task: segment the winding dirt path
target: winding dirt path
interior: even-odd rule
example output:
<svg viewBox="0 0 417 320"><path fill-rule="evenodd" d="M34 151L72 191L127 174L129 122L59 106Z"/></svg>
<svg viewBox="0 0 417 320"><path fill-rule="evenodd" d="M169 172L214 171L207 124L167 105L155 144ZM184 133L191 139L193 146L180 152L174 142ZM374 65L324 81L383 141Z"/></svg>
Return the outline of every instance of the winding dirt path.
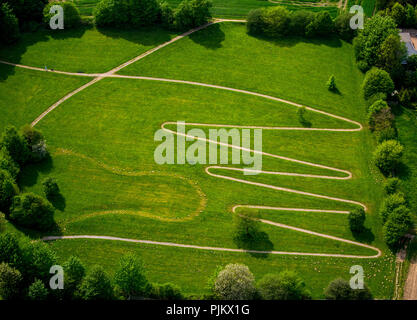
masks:
<svg viewBox="0 0 417 320"><path fill-rule="evenodd" d="M114 74L123 68L182 38L213 24L226 21L233 22L245 22L245 20L218 19L218 20L188 31L140 55L105 73L95 74L74 73L61 71L52 71L56 73L72 76L93 77L91 81L66 95L47 109L31 123L33 127L48 114L69 98L104 78L110 77L168 82L200 86L236 92L260 97L288 104L298 108L303 107L313 112L354 124L358 128L348 129L320 128L280 127L224 125L201 123L185 123L189 126L209 127L262 129L267 130L293 130L316 131L351 132L362 130L362 126L359 122L310 107L286 100L250 91L203 83L182 80L134 76L127 76ZM46 241L62 239L99 239L117 241L121 241L207 250L238 252L264 253L284 255L296 255L349 258L378 258L382 253L378 248L361 243L337 237L261 219L262 223L299 232L350 244L374 250L377 254L370 256L339 254L272 251L263 251L212 247L135 239L130 239L106 236L83 235L71 236L52 236L41 238ZM261 154L266 156L345 174L344 177L336 176L304 174L287 172L257 171L257 173L326 179L345 180L352 178L352 173L348 171L323 165L241 147L177 132L166 128L166 125L177 124L173 122L165 122L160 126L164 131L183 136L242 150ZM240 179L211 172L211 170L244 171L248 169L219 166L207 166L204 172L213 177L275 190L299 194L307 196L362 206L367 211L366 205L356 201L318 194ZM233 212L242 207L264 210L298 211L309 212L323 212L347 215L348 211L298 208L267 207L263 206L238 204L231 208ZM52 72L45 69L15 64L4 61L0 61L2 63L22 68L45 72Z"/></svg>

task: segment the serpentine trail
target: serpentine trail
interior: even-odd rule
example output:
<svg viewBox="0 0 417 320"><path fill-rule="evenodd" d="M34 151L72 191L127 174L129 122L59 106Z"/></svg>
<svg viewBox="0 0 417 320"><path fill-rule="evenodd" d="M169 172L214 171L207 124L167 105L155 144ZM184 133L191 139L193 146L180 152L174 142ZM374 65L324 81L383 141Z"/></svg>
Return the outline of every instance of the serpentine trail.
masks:
<svg viewBox="0 0 417 320"><path fill-rule="evenodd" d="M272 96L245 90L210 84L182 80L136 76L129 76L114 74L123 68L178 40L212 24L226 21L233 22L244 22L244 20L232 20L220 19L200 27L191 30L140 55L105 73L93 74L76 73L61 71L53 71L53 73L65 74L70 76L93 77L91 81L66 95L47 109L31 123L34 126L62 103L81 91L101 80L107 78L133 79L176 83L199 86L235 92L259 97L287 104L299 108L304 107L308 110L330 117L347 122L356 126L356 128L345 129L327 128L284 127L258 126L247 126L228 124L186 123L187 126L207 127L240 128L271 130L325 131L334 132L353 132L363 130L362 125L356 121L307 106ZM381 250L373 246L350 240L278 223L260 218L262 223L303 233L370 249L375 251L376 255L354 255L330 253L318 253L250 250L203 246L146 240L133 239L96 235L50 236L41 239L45 241L61 239L98 239L116 241L121 241L206 250L211 250L235 252L267 253L281 255L295 255L350 258L376 258L382 255ZM228 147L244 151L261 154L262 156L269 157L344 174L344 176L319 175L259 170L257 174L280 175L321 179L346 180L351 179L353 175L350 171L273 154L194 136L166 128L166 126L176 124L175 122L165 122L161 125L161 129L169 133ZM360 206L366 211L366 205L357 201L318 194L256 182L232 177L212 172L212 170L239 171L243 172L248 169L212 165L205 168L205 172L212 177L229 180L235 182L266 188L278 191L287 192ZM232 207L232 212L236 213L239 208L245 208L263 210L302 212L318 212L340 214L348 214L349 211L302 208L271 207L254 205L239 204ZM11 63L4 61L0 61L1 63L42 72L51 72L45 69Z"/></svg>

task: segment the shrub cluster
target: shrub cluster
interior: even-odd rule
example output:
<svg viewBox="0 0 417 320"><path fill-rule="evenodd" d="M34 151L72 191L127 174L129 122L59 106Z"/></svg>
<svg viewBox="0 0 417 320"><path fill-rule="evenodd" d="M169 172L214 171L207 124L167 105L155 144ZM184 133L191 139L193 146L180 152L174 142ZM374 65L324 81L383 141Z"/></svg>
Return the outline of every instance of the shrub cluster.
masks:
<svg viewBox="0 0 417 320"><path fill-rule="evenodd" d="M80 13L77 7L71 2L64 2L54 1L49 3L44 7L43 14L43 20L46 25L49 26L50 19L56 14L52 13L51 15L50 10L53 5L58 5L62 6L64 13L64 28L66 29L79 27L81 23L81 18Z"/></svg>

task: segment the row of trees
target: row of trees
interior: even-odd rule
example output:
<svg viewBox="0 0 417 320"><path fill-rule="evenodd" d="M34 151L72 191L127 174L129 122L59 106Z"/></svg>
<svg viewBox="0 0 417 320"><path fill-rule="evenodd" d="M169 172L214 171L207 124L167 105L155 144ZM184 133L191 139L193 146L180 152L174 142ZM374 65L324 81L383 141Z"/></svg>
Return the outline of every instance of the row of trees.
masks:
<svg viewBox="0 0 417 320"><path fill-rule="evenodd" d="M330 15L327 11L314 12L303 10L298 10L291 12L282 6L257 9L250 11L247 20L247 29L249 34L258 35L265 35L271 37L282 37L287 35L313 37L328 37L335 33L345 40L351 40L355 35L355 31L349 25L349 21L352 15L346 13L340 15L333 21Z"/></svg>
<svg viewBox="0 0 417 320"><path fill-rule="evenodd" d="M136 28L155 25L159 24L166 28L179 30L183 30L199 26L208 22L211 18L210 10L212 3L208 0L183 0L175 10L170 7L166 2L160 3L155 0L135 0L131 1L119 0L101 0L97 5L93 13L96 25L100 27Z"/></svg>
<svg viewBox="0 0 417 320"><path fill-rule="evenodd" d="M256 283L254 276L247 266L242 264L228 264L224 268L218 267L214 274L208 281L208 286L212 294L207 298L229 300L246 300L253 299L276 300L302 300L311 299L311 293L306 287L304 282L294 271L283 271L277 274L267 274ZM372 294L366 286L362 289L352 289L347 281L340 279L336 279L329 284L324 293L326 299L337 300L368 300L372 299Z"/></svg>
<svg viewBox="0 0 417 320"><path fill-rule="evenodd" d="M54 208L48 200L41 196L31 193L20 193L19 188L16 181L21 170L26 165L39 162L45 160L49 155L45 141L41 132L30 126L25 126L19 133L14 126L8 126L4 131L0 143L0 211L4 213L6 218L21 226L38 230L48 230L54 227ZM46 196L52 196L52 193L56 194L56 186L50 183L44 186Z"/></svg>

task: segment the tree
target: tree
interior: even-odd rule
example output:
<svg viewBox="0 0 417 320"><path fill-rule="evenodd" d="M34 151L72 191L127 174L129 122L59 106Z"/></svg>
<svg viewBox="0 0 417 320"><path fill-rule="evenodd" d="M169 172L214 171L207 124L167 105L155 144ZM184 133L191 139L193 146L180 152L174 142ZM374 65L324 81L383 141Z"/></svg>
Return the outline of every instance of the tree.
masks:
<svg viewBox="0 0 417 320"><path fill-rule="evenodd" d="M54 208L49 201L38 195L31 193L26 193L14 197L12 205L10 209L10 219L22 226L35 229L42 230L49 230L53 227L54 223Z"/></svg>
<svg viewBox="0 0 417 320"><path fill-rule="evenodd" d="M42 132L29 125L27 125L22 128L22 136L25 140L27 145L30 152L30 160L35 162L40 161L45 158L49 155L44 137L43 136Z"/></svg>
<svg viewBox="0 0 417 320"><path fill-rule="evenodd" d="M368 121L369 127L371 131L378 130L382 130L392 126L393 125L394 117L391 112L391 110L388 105L384 100L378 100L371 105L368 110Z"/></svg>
<svg viewBox="0 0 417 320"><path fill-rule="evenodd" d="M94 266L86 276L83 281L80 288L81 295L84 300L111 300L113 297L113 288L109 277L101 266Z"/></svg>
<svg viewBox="0 0 417 320"><path fill-rule="evenodd" d="M170 283L166 283L164 284L156 284L152 285L152 287L150 296L155 299L170 300L180 300L184 298L181 292L181 289L176 285Z"/></svg>
<svg viewBox="0 0 417 320"><path fill-rule="evenodd" d="M56 179L55 179L51 177L48 177L44 179L42 183L44 192L47 199L50 199L55 197L59 195L60 194L60 190L58 185Z"/></svg>
<svg viewBox="0 0 417 320"><path fill-rule="evenodd" d="M248 212L236 213L234 214L235 236L240 239L252 240L257 238L258 233L259 235L260 226L259 217L257 213L252 211L246 211Z"/></svg>
<svg viewBox="0 0 417 320"><path fill-rule="evenodd" d="M130 17L129 19L130 27L136 28L140 28L140 27L153 25L157 22L160 11L159 3L155 0L131 0L129 7L129 11Z"/></svg>
<svg viewBox="0 0 417 320"><path fill-rule="evenodd" d="M327 89L330 91L336 91L336 87L334 74L333 76L332 74L326 84Z"/></svg>
<svg viewBox="0 0 417 320"><path fill-rule="evenodd" d="M412 225L412 221L410 211L407 207L403 206L399 206L398 208L394 209L388 218L386 223L383 228L383 233L385 242L390 248L395 249L397 248L400 239L405 235Z"/></svg>
<svg viewBox="0 0 417 320"><path fill-rule="evenodd" d="M210 11L211 6L212 8L212 2L208 0L183 0L176 9L174 13L174 23L177 29L182 30L196 27L204 24L208 22L212 17Z"/></svg>
<svg viewBox="0 0 417 320"><path fill-rule="evenodd" d="M390 34L383 42L380 47L377 58L377 66L385 70L391 74L395 71L401 66L401 62L406 58L406 52L407 54L406 48L404 43L402 43L398 34Z"/></svg>
<svg viewBox="0 0 417 320"><path fill-rule="evenodd" d="M379 213L383 223L385 223L389 216L390 216L394 209L398 208L399 206L406 205L406 201L403 194L401 193L392 193L394 194L389 194L383 201Z"/></svg>
<svg viewBox="0 0 417 320"><path fill-rule="evenodd" d="M164 28L170 29L174 27L174 12L167 2L163 2L160 6L160 21L161 23Z"/></svg>
<svg viewBox="0 0 417 320"><path fill-rule="evenodd" d="M350 21L353 16L354 15L350 13L345 13L338 15L334 21L335 28L335 32L339 35L339 37L347 41L351 41L356 35L356 30L351 28L350 25Z"/></svg>
<svg viewBox="0 0 417 320"><path fill-rule="evenodd" d="M22 281L22 277L19 271L13 268L6 263L0 263L0 297L5 300L15 299L19 297L21 288Z"/></svg>
<svg viewBox="0 0 417 320"><path fill-rule="evenodd" d="M148 282L145 275L145 272L142 260L138 256L131 254L127 254L121 258L119 262L119 266L115 274L114 279L115 284L116 284L125 298L128 298L132 296L143 296L145 292L146 286Z"/></svg>
<svg viewBox="0 0 417 320"><path fill-rule="evenodd" d="M269 274L266 275L259 281L258 286L261 297L266 300L302 300L311 298L310 292L306 289L303 281L295 272L291 271L283 271L279 275Z"/></svg>
<svg viewBox="0 0 417 320"><path fill-rule="evenodd" d="M64 16L64 28L67 29L79 27L81 24L81 18L80 13L77 7L73 3L69 2L64 2L54 1L48 3L44 8L43 13L43 17L44 23L49 26L50 20L56 13L50 13L50 8L55 5L63 6Z"/></svg>
<svg viewBox="0 0 417 320"><path fill-rule="evenodd" d="M340 279L333 280L326 289L325 292L326 299L331 300L372 300L372 295L368 287L365 284L363 289L352 289L347 281L343 279L339 278Z"/></svg>
<svg viewBox="0 0 417 320"><path fill-rule="evenodd" d="M334 23L330 15L327 11L319 11L314 17L313 21L308 24L306 28L306 35L309 37L316 37L327 36L334 32Z"/></svg>
<svg viewBox="0 0 417 320"><path fill-rule="evenodd" d="M406 11L405 9L400 3L396 2L393 6L391 10L390 16L391 16L398 26L403 26L404 22L405 24L406 15Z"/></svg>
<svg viewBox="0 0 417 320"><path fill-rule="evenodd" d="M16 179L20 171L20 168L18 164L13 160L5 149L1 149L3 150L0 150L0 170L4 170L8 172L13 179Z"/></svg>
<svg viewBox="0 0 417 320"><path fill-rule="evenodd" d="M16 42L20 36L19 31L18 20L14 14L8 3L2 3L0 6L0 43L5 44L10 44Z"/></svg>
<svg viewBox="0 0 417 320"><path fill-rule="evenodd" d="M397 178L389 178L385 181L384 186L384 190L387 195L390 195L396 193L398 189L400 182L401 181Z"/></svg>
<svg viewBox="0 0 417 320"><path fill-rule="evenodd" d="M0 234L4 232L5 231L6 223L7 222L5 216L6 215L2 212L0 212Z"/></svg>
<svg viewBox="0 0 417 320"><path fill-rule="evenodd" d="M404 22L407 27L411 28L415 26L417 22L416 17L415 10L413 6L408 3L407 2L406 7L405 22Z"/></svg>
<svg viewBox="0 0 417 320"><path fill-rule="evenodd" d="M14 13L18 19L21 26L24 30L28 23L34 23L32 22L41 23L43 16L43 9L48 2L48 0L1 0L0 2L7 2L10 6Z"/></svg>
<svg viewBox="0 0 417 320"><path fill-rule="evenodd" d="M79 287L80 286L85 275L85 268L79 258L72 256L63 264L65 286L64 284L65 296L66 298L71 299L76 298L76 294Z"/></svg>
<svg viewBox="0 0 417 320"><path fill-rule="evenodd" d="M218 275L214 285L214 291L221 299L230 300L245 300L252 299L256 291L255 286L255 280L253 275L250 271L248 267L242 264L228 264Z"/></svg>
<svg viewBox="0 0 417 320"><path fill-rule="evenodd" d="M356 208L350 212L348 216L349 224L350 228L352 232L361 232L364 228L364 224L366 217L365 212L363 208Z"/></svg>
<svg viewBox="0 0 417 320"><path fill-rule="evenodd" d="M19 191L17 185L16 185L14 180L7 171L0 169L0 211L8 213L9 211L10 206L12 203L13 197L18 194Z"/></svg>
<svg viewBox="0 0 417 320"><path fill-rule="evenodd" d="M310 11L304 10L298 10L290 12L290 16L289 33L292 35L305 36L307 25L309 25L314 19L314 13Z"/></svg>
<svg viewBox="0 0 417 320"><path fill-rule="evenodd" d="M93 12L94 19L95 23L98 27L108 27L127 28L129 25L129 8L127 2L123 0L102 0L98 2Z"/></svg>
<svg viewBox="0 0 417 320"><path fill-rule="evenodd" d="M374 157L375 165L385 174L392 172L396 169L400 162L403 152L403 147L398 141L394 140L387 140L378 145L374 153Z"/></svg>
<svg viewBox="0 0 417 320"><path fill-rule="evenodd" d="M263 20L265 24L264 32L268 35L272 37L279 37L284 35L288 33L288 30L290 22L290 14L288 10L283 7L278 6L276 7L271 7L265 10Z"/></svg>
<svg viewBox="0 0 417 320"><path fill-rule="evenodd" d="M4 262L9 264L12 268L20 268L22 260L22 253L17 236L13 233L7 232L0 235L0 263Z"/></svg>
<svg viewBox="0 0 417 320"><path fill-rule="evenodd" d="M362 86L364 94L365 99L369 98L375 94L380 93L384 93L389 95L393 92L394 88L394 84L390 76L386 71L377 68L373 68L366 73Z"/></svg>
<svg viewBox="0 0 417 320"><path fill-rule="evenodd" d="M28 298L31 300L46 300L48 295L48 291L45 286L43 282L41 280L37 279L29 286L28 293Z"/></svg>
<svg viewBox="0 0 417 320"><path fill-rule="evenodd" d="M370 66L375 66L378 60L378 56L380 52L380 48L382 44L388 36L392 34L394 35L398 34L397 25L391 17L379 15L376 15L368 19L367 19L364 25L364 29L360 30L357 37L353 41L355 52L357 60L363 60Z"/></svg>
<svg viewBox="0 0 417 320"><path fill-rule="evenodd" d="M250 11L247 18L247 24L246 22L247 32L250 34L255 35L259 34L263 34L264 31L266 27L266 24L264 20L264 9L258 8L260 9L255 9Z"/></svg>
<svg viewBox="0 0 417 320"><path fill-rule="evenodd" d="M17 132L16 128L12 126L7 126L4 131L1 142L1 146L10 156L14 161L20 165L22 165L26 163L30 156L30 151L27 144L25 139Z"/></svg>

